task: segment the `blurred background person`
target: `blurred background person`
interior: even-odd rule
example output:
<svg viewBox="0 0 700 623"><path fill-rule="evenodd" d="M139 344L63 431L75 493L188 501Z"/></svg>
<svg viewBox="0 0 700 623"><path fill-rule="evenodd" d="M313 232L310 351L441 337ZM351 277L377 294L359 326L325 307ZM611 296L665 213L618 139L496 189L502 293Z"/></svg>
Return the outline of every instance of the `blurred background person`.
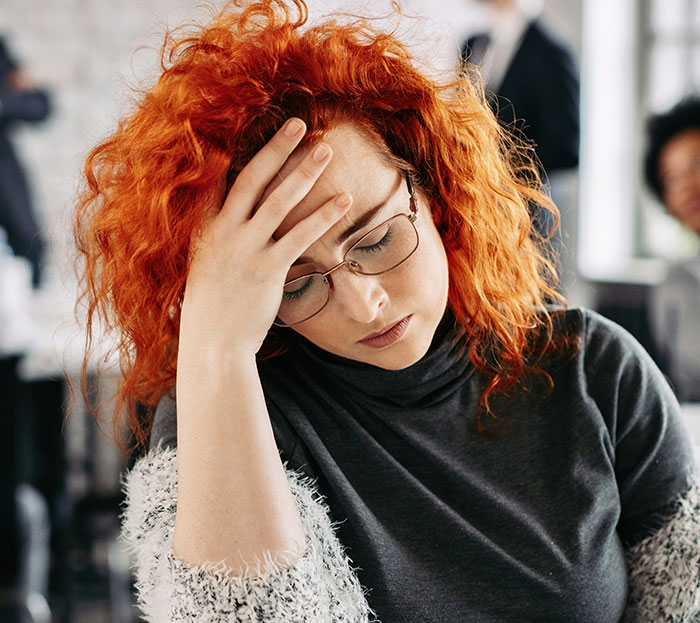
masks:
<svg viewBox="0 0 700 623"><path fill-rule="evenodd" d="M488 31L471 35L462 45L462 59L479 67L489 93L492 107L503 124L517 129L533 143L544 171L549 174L556 170L576 168L579 161L579 79L578 70L571 53L566 45L553 35L540 18L542 3L535 0L481 0L488 8Z"/></svg>
<svg viewBox="0 0 700 623"><path fill-rule="evenodd" d="M22 455L32 434L28 427L30 409L26 389L19 375L20 360L32 344L34 326L29 321L30 282L36 287L40 281L45 242L32 208L29 185L12 142L11 135L16 122L37 122L45 119L49 113L49 97L46 91L36 87L28 73L20 68L7 49L4 39L0 38L0 394L3 398L0 420L3 432L0 439L0 620L10 622L28 620L24 616L31 614L33 620L47 620L48 613L49 543L49 510L44 497L28 482L27 458ZM16 256L26 258L28 265Z"/></svg>
<svg viewBox="0 0 700 623"><path fill-rule="evenodd" d="M688 229L700 237L700 98L694 97L680 102L669 111L650 117L648 124L648 143L645 161L645 174L648 185L670 214ZM650 317L653 335L662 364L666 369L679 398L684 401L700 401L700 254L689 259L672 264L665 279L653 289L651 294Z"/></svg>
<svg viewBox="0 0 700 623"><path fill-rule="evenodd" d="M4 40L0 36L0 225L5 231L7 242L16 255L25 257L30 261L32 268L32 280L35 286L39 284L41 264L45 243L33 211L28 183L11 141L11 132L16 121L35 122L44 120L49 115L49 97L46 91L37 87L27 72L18 66L7 50Z"/></svg>
<svg viewBox="0 0 700 623"><path fill-rule="evenodd" d="M566 212L576 203L576 174L572 175L579 163L580 125L579 107L580 89L578 68L569 47L555 35L542 19L543 2L539 0L479 0L486 12L485 30L468 36L461 46L461 60L478 66L483 77L491 106L502 124L528 140L534 146L553 199L562 214L561 228L553 236L552 249L562 262L562 290L566 290L575 273L575 233ZM550 212L533 208L533 219L539 232L546 236L552 232L554 223Z"/></svg>

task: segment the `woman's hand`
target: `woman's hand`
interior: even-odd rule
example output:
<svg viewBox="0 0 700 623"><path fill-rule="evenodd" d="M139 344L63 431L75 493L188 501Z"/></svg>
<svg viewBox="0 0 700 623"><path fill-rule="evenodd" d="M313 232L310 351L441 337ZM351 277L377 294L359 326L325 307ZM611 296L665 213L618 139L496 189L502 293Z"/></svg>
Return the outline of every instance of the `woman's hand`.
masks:
<svg viewBox="0 0 700 623"><path fill-rule="evenodd" d="M322 143L310 150L271 193L268 187L304 136L304 123L291 118L239 173L220 210L213 211L192 243L192 257L181 314L177 383L178 497L173 547L177 556L193 565L222 560L235 573L242 573L257 561L272 559L290 563L304 553L305 535L274 438L255 357L279 309L285 278L292 263L346 213L351 201L347 193L331 199L277 238L272 237L291 210L307 195L332 157L330 148Z"/></svg>
<svg viewBox="0 0 700 623"><path fill-rule="evenodd" d="M272 236L288 214L309 192L332 157L331 148L323 142L316 145L272 192L259 202L264 192L306 133L302 120L291 118L242 170L229 191L221 210L211 215L204 224L201 233L193 242L193 257L188 275L181 319L181 348L191 336L198 348L222 350L233 356L255 356L276 316L281 300L284 281L292 263L346 213L352 201L347 193L340 194L321 206L277 240Z"/></svg>

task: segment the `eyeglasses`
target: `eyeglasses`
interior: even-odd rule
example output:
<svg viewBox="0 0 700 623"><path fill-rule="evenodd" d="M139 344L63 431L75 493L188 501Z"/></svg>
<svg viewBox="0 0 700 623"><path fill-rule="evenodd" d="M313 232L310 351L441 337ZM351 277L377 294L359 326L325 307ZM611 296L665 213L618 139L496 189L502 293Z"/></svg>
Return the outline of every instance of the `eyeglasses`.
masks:
<svg viewBox="0 0 700 623"><path fill-rule="evenodd" d="M410 199L410 214L400 213L390 218L371 230L356 242L343 256L343 261L323 273L314 272L287 281L284 285L282 301L274 324L278 326L290 326L306 321L320 312L327 304L330 298L330 287L329 276L344 266L354 273L362 275L380 275L397 267L408 259L416 250L419 244L419 237L414 223L417 217L417 203L415 193L408 174L405 175Z"/></svg>

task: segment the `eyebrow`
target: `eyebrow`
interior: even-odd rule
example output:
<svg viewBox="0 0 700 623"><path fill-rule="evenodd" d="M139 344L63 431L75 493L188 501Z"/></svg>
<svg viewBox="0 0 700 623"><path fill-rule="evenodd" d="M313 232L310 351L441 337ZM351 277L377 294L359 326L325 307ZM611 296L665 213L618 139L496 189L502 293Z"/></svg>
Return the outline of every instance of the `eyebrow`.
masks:
<svg viewBox="0 0 700 623"><path fill-rule="evenodd" d="M335 238L335 244L338 245L357 232L366 226L380 211L384 209L395 196L398 189L393 193L383 202L370 209L361 215L342 232ZM312 263L311 259L305 256L301 256L291 266L307 263ZM399 189L403 186L400 183Z"/></svg>
<svg viewBox="0 0 700 623"><path fill-rule="evenodd" d="M388 200L367 211L351 224L342 232L336 237L335 244L338 245L367 225L375 216L379 211L386 207L389 201L393 196L388 199Z"/></svg>
<svg viewBox="0 0 700 623"><path fill-rule="evenodd" d="M380 211L388 205L390 199L374 207L363 214L347 228L337 236L334 242L337 246L368 224L376 215ZM291 264L293 266L308 263L313 263L312 259L305 256L301 256Z"/></svg>

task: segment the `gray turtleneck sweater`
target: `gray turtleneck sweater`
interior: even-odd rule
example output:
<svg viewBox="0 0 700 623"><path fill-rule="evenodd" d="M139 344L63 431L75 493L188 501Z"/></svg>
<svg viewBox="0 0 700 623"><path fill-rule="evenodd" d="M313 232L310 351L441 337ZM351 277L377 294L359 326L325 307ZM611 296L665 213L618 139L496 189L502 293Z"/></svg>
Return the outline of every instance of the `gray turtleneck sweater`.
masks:
<svg viewBox="0 0 700 623"><path fill-rule="evenodd" d="M674 396L646 353L620 328L592 313L573 310L558 318L558 330L580 336L578 355L547 364L555 387L545 399L524 396L502 407L495 437L477 433L475 414L482 383L448 327L439 331L426 357L403 371L388 371L330 355L299 338L287 354L258 365L279 449L289 469L314 477L333 525L319 540L318 550L326 553L328 540L335 537L348 555L341 570L321 555L322 576L332 569L327 611L347 614L315 618L311 607L278 619L264 614L206 619L211 621L264 620L337 621L368 619L367 604L384 623L441 622L607 622L656 620L662 614L693 611L700 584L700 521L691 447ZM174 403L166 399L157 411L150 454L176 445ZM154 509L141 509L133 484L124 531L135 549L150 533L138 523L153 524ZM183 570L170 554L171 592L200 591L194 578L207 570ZM290 588L265 593L281 600L311 600L305 581L295 577ZM165 490L151 463L151 470L136 467L138 487ZM220 576L206 591L241 601ZM151 565L140 584L146 602L155 572ZM675 546L667 531L683 537L686 548L669 560ZM167 615L173 620L189 620L174 602ZM170 489L166 512L174 514L174 492ZM366 603L354 610L362 597L359 584L366 590ZM160 611L153 599L145 608Z"/></svg>

